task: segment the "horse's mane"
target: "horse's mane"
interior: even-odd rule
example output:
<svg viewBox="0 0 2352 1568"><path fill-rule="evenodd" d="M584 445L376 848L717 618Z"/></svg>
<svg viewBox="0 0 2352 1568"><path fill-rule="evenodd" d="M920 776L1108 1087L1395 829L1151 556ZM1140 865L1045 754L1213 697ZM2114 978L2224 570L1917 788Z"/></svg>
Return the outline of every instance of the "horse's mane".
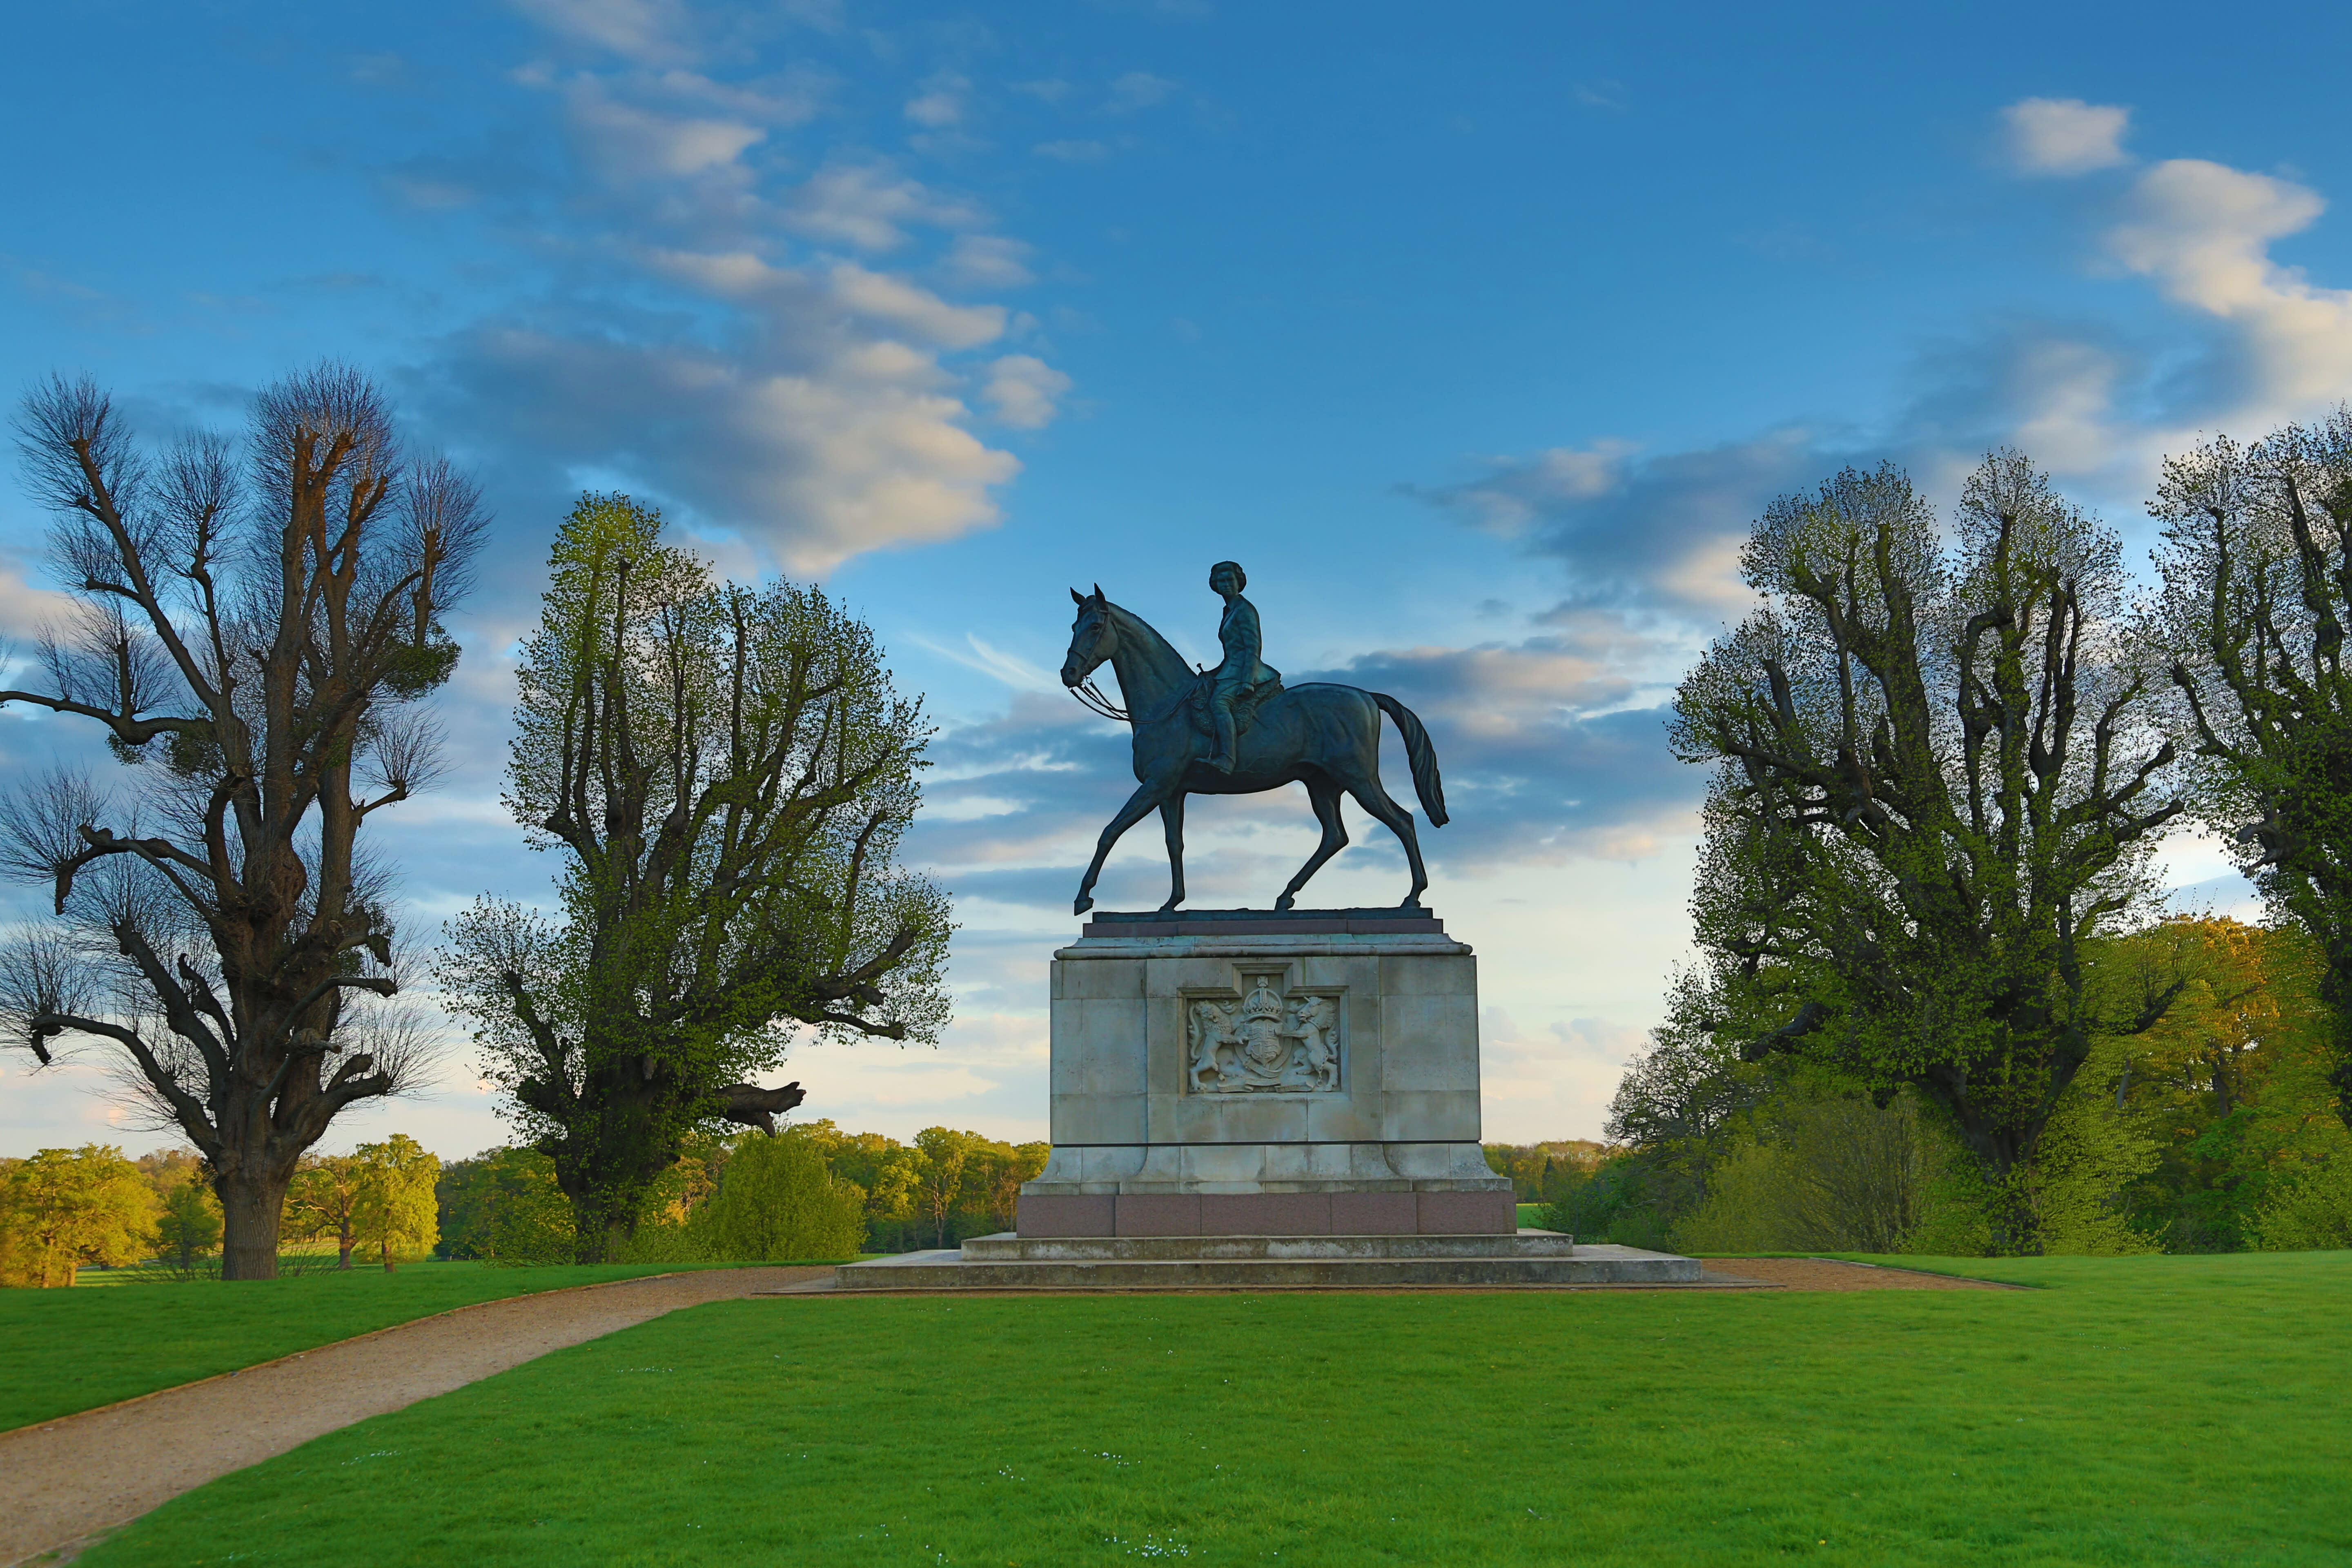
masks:
<svg viewBox="0 0 2352 1568"><path fill-rule="evenodd" d="M1122 641L1135 632L1147 639L1157 658L1180 675L1194 674L1190 664L1171 644L1139 615L1106 599L1105 607L1117 618Z"/></svg>

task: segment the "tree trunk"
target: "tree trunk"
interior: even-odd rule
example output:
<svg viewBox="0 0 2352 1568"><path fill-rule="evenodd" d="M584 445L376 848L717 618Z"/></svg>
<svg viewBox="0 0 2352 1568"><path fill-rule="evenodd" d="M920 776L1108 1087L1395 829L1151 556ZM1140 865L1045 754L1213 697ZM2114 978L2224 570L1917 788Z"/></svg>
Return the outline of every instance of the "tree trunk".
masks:
<svg viewBox="0 0 2352 1568"><path fill-rule="evenodd" d="M1985 1213L1990 1227L1990 1257L2039 1257L2045 1251L2037 1194L2033 1189L2031 1150L2019 1147L2021 1140L1999 1130L1972 1130L1962 1124L1963 1141L1974 1156L1986 1191Z"/></svg>
<svg viewBox="0 0 2352 1568"><path fill-rule="evenodd" d="M352 1268L352 1257L354 1246L354 1239L349 1217L345 1216L341 1225L338 1237L339 1247L339 1270L349 1271Z"/></svg>
<svg viewBox="0 0 2352 1568"><path fill-rule="evenodd" d="M604 1263L615 1260L633 1232L637 1205L635 1202L601 1194L572 1197L578 1261L584 1263Z"/></svg>
<svg viewBox="0 0 2352 1568"><path fill-rule="evenodd" d="M224 1226L222 1278L226 1280L267 1279L278 1278L278 1257L284 1202L291 1172L274 1177L234 1173L221 1179L215 1189L223 1208Z"/></svg>
<svg viewBox="0 0 2352 1568"><path fill-rule="evenodd" d="M382 1245L382 1261L384 1272L391 1273L395 1271L396 1266L387 1239Z"/></svg>

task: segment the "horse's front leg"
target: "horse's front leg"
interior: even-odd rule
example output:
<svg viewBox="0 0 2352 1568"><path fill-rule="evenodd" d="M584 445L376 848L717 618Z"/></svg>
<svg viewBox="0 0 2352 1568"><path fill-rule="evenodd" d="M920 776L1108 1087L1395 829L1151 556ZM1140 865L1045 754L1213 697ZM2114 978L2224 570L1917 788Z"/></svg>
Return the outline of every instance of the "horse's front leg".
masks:
<svg viewBox="0 0 2352 1568"><path fill-rule="evenodd" d="M1074 913L1082 914L1093 907L1091 893L1108 855L1125 831L1160 805L1160 787L1148 783L1135 792L1108 823L1099 837L1097 850L1083 878L1074 906Z"/></svg>
<svg viewBox="0 0 2352 1568"><path fill-rule="evenodd" d="M1171 870L1171 892L1160 909L1162 912L1173 911L1186 898L1183 870L1183 824L1185 795L1181 789L1160 805Z"/></svg>

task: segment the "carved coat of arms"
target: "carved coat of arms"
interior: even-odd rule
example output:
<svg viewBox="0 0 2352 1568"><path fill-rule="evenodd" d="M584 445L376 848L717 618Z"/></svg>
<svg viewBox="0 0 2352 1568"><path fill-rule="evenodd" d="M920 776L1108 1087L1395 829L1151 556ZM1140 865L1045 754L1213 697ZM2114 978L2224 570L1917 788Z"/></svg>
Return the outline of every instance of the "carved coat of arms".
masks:
<svg viewBox="0 0 2352 1568"><path fill-rule="evenodd" d="M1237 1005L1209 999L1194 999L1189 1007L1190 1088L1197 1093L1307 1092L1337 1090L1339 1078L1339 1027L1338 1002L1328 994L1308 994L1286 997L1275 992L1267 978L1261 975Z"/></svg>

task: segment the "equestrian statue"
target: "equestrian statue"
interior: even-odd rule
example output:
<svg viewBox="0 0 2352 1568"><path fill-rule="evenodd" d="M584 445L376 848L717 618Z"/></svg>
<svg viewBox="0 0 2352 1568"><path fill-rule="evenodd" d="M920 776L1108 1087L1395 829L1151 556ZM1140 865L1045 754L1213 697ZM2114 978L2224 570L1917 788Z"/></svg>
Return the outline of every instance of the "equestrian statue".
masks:
<svg viewBox="0 0 2352 1568"><path fill-rule="evenodd" d="M1418 908L1428 881L1412 815L1386 794L1379 776L1380 714L1388 713L1403 740L1418 798L1433 826L1447 823L1438 763L1427 732L1414 713L1390 696L1328 682L1284 688L1278 673L1264 665L1258 613L1242 593L1247 579L1238 563L1223 561L1212 569L1209 586L1226 601L1219 633L1223 658L1214 671L1195 671L1144 619L1108 600L1097 584L1090 595L1070 590L1078 609L1061 679L1090 710L1132 725L1133 768L1139 786L1104 828L1074 903L1076 914L1093 908L1092 890L1111 850L1127 829L1156 808L1161 816L1171 866L1171 890L1162 911L1183 903L1183 812L1187 794L1244 795L1304 783L1323 834L1321 844L1285 888L1275 908L1290 910L1301 887L1349 841L1340 815L1343 792L1397 835L1410 864L1412 884L1401 907ZM1111 704L1089 679L1107 661L1116 673L1125 708Z"/></svg>

